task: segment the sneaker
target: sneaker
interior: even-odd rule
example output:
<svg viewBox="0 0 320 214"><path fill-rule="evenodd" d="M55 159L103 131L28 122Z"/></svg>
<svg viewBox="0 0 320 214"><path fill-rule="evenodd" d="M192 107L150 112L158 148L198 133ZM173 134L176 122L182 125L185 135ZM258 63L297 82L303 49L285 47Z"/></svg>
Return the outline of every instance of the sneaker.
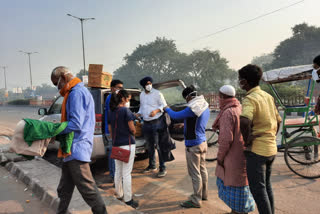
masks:
<svg viewBox="0 0 320 214"><path fill-rule="evenodd" d="M198 205L194 203L190 200L183 202L179 205L182 207L187 208L200 208L200 205Z"/></svg>
<svg viewBox="0 0 320 214"><path fill-rule="evenodd" d="M154 172L158 169L156 168L157 167L153 168L149 166L145 169L144 170L143 172L146 173L150 172Z"/></svg>
<svg viewBox="0 0 320 214"><path fill-rule="evenodd" d="M168 172L164 169L160 169L157 175L159 177L165 177L167 173Z"/></svg>
<svg viewBox="0 0 320 214"><path fill-rule="evenodd" d="M136 209L139 205L138 201L134 201L133 198L131 201L127 202L125 202L126 204Z"/></svg>

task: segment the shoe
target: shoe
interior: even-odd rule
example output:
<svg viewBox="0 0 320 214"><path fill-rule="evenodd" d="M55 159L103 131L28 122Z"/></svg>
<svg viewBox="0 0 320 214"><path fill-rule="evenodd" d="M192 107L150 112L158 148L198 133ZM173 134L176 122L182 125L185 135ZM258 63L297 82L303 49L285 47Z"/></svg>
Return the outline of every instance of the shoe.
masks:
<svg viewBox="0 0 320 214"><path fill-rule="evenodd" d="M167 173L168 172L164 169L160 169L157 175L159 177L165 177Z"/></svg>
<svg viewBox="0 0 320 214"><path fill-rule="evenodd" d="M136 209L139 205L138 201L134 201L132 198L131 201L125 202L126 204Z"/></svg>
<svg viewBox="0 0 320 214"><path fill-rule="evenodd" d="M181 207L188 208L199 208L202 206L193 203L191 200L187 200L189 201L182 202L180 205Z"/></svg>
<svg viewBox="0 0 320 214"><path fill-rule="evenodd" d="M121 197L117 197L117 200L123 201L123 196Z"/></svg>
<svg viewBox="0 0 320 214"><path fill-rule="evenodd" d="M150 172L154 172L158 169L156 168L157 167L153 168L149 166L145 169L144 170L143 172L146 173Z"/></svg>
<svg viewBox="0 0 320 214"><path fill-rule="evenodd" d="M208 198L202 198L202 201L208 201Z"/></svg>

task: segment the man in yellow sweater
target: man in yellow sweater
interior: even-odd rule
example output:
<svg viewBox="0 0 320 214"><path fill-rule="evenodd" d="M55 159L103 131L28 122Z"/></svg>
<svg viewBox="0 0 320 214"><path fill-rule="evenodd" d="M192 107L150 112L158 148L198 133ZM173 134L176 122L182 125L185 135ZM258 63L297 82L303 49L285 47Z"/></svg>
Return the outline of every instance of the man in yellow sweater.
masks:
<svg viewBox="0 0 320 214"><path fill-rule="evenodd" d="M276 135L278 131L281 122L281 118L276 108L273 97L264 91L260 89L259 83L262 76L262 70L258 66L249 64L238 71L239 77L239 84L241 88L247 92L242 102L242 112L240 118L240 127L246 147L245 154L247 161L247 173L250 189L258 208L260 214L274 214L274 204L272 188L270 180L272 164L277 153Z"/></svg>

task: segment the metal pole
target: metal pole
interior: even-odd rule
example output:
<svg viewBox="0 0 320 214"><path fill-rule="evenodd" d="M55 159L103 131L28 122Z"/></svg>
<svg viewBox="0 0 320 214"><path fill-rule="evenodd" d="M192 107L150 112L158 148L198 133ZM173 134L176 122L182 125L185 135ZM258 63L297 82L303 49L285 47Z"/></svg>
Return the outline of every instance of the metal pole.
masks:
<svg viewBox="0 0 320 214"><path fill-rule="evenodd" d="M84 75L86 75L86 71L85 60L85 55L84 40L83 25L83 23L84 19L80 19L81 25L82 37L82 41L83 53L83 57L84 71Z"/></svg>
<svg viewBox="0 0 320 214"><path fill-rule="evenodd" d="M5 90L7 90L7 86L6 73L6 66L2 66L3 70L4 70L4 74L5 86Z"/></svg>
<svg viewBox="0 0 320 214"><path fill-rule="evenodd" d="M32 75L31 66L31 62L30 57L31 53L28 53L29 64L30 76L31 90L32 92L32 84L33 86L32 81Z"/></svg>
<svg viewBox="0 0 320 214"><path fill-rule="evenodd" d="M4 72L5 86L5 90L7 90L7 86L6 73L6 67L4 65L3 70L4 68Z"/></svg>

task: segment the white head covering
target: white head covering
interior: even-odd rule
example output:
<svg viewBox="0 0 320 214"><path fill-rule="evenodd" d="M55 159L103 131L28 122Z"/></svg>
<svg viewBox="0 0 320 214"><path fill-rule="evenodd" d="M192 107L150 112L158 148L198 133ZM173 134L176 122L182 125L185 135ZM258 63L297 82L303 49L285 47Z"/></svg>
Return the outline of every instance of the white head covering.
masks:
<svg viewBox="0 0 320 214"><path fill-rule="evenodd" d="M235 88L233 86L229 85L226 85L222 86L219 90L220 92L224 94L229 96L233 96L233 98L236 94Z"/></svg>

